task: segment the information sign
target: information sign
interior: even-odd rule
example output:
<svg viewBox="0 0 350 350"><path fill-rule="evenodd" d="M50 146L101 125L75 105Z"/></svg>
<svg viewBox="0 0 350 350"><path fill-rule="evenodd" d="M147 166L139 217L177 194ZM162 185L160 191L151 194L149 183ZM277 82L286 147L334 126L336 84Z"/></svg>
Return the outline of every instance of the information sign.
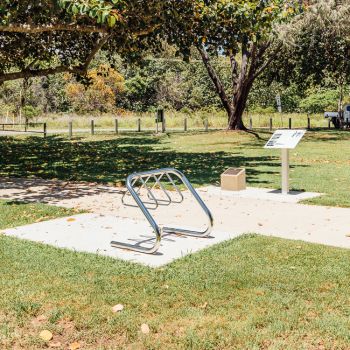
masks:
<svg viewBox="0 0 350 350"><path fill-rule="evenodd" d="M264 148L271 149L282 149L282 167L281 171L282 179L282 194L289 194L289 149L294 149L298 144L305 134L307 130L277 130L266 144Z"/></svg>
<svg viewBox="0 0 350 350"><path fill-rule="evenodd" d="M265 148L280 149L294 149L298 144L305 134L307 130L277 130L272 136L268 142L266 143Z"/></svg>

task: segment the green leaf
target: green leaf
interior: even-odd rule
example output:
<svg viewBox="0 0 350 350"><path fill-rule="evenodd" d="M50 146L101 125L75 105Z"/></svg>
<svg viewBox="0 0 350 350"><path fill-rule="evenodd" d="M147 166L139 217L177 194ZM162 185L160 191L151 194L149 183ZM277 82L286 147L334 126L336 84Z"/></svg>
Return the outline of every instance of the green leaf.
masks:
<svg viewBox="0 0 350 350"><path fill-rule="evenodd" d="M107 16L109 15L109 11L106 10L102 12L101 23L105 23L106 21Z"/></svg>
<svg viewBox="0 0 350 350"><path fill-rule="evenodd" d="M114 27L116 23L116 17L113 15L112 15L108 17L108 24L110 27Z"/></svg>
<svg viewBox="0 0 350 350"><path fill-rule="evenodd" d="M74 14L78 14L79 12L79 7L78 9L77 5L73 4L72 9L72 13Z"/></svg>

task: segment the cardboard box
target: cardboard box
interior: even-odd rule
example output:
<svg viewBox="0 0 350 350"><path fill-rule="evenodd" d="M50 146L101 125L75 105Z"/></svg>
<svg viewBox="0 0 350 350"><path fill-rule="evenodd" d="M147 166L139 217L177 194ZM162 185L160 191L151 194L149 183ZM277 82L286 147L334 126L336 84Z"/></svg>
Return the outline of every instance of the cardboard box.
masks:
<svg viewBox="0 0 350 350"><path fill-rule="evenodd" d="M239 168L228 168L221 176L221 188L222 190L233 191L238 191L245 190L246 188L246 174L245 169Z"/></svg>

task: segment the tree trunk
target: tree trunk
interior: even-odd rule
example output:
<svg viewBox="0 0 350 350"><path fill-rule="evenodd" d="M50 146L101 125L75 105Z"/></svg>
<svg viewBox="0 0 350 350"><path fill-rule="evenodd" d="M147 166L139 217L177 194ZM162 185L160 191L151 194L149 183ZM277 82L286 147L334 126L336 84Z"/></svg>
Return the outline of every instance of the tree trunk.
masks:
<svg viewBox="0 0 350 350"><path fill-rule="evenodd" d="M247 129L244 124L243 122L244 106L242 109L241 105L242 107L241 103L239 106L235 106L235 107L232 111L229 116L228 130L241 130L246 131Z"/></svg>
<svg viewBox="0 0 350 350"><path fill-rule="evenodd" d="M239 73L237 68L239 64L236 59L234 52L231 53L230 58L232 74L232 90L233 88L232 98L229 97L219 76L215 71L205 47L200 45L197 48L202 58L203 62L219 96L223 106L227 112L228 118L228 125L227 130L239 130L248 131L243 122L243 116L247 103L248 97L254 82L257 77L260 76L279 51L277 48L266 60L262 60L262 57L271 44L270 42L264 44L259 48L254 44L249 47L246 44L242 45L242 54Z"/></svg>
<svg viewBox="0 0 350 350"><path fill-rule="evenodd" d="M339 83L339 93L338 108L338 112L341 113L343 112L343 104L344 94L343 81L342 79Z"/></svg>
<svg viewBox="0 0 350 350"><path fill-rule="evenodd" d="M220 78L215 71L211 64L211 62L208 54L203 47L199 46L197 48L202 58L202 60L207 70L208 74L211 79L223 105L229 117L232 114L233 110L232 105L230 99L227 95L223 84Z"/></svg>
<svg viewBox="0 0 350 350"><path fill-rule="evenodd" d="M250 82L250 78L238 82L237 88L232 100L232 113L229 114L228 126L228 130L241 130L246 131L247 129L243 122L243 115L246 108L248 98L250 91L252 87L252 82Z"/></svg>

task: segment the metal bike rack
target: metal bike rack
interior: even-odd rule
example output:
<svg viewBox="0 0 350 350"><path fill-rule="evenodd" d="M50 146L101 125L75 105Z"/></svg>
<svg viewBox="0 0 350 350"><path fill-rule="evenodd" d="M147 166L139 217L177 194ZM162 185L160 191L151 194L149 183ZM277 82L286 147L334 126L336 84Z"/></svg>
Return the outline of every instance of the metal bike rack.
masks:
<svg viewBox="0 0 350 350"><path fill-rule="evenodd" d="M114 241L110 242L112 246L118 248L126 249L148 254L154 254L159 248L163 234L177 234L196 237L208 237L212 231L213 223L213 218L211 213L194 188L182 172L172 168L166 168L164 169L153 170L144 172L134 173L128 176L126 183L127 190L122 199L123 204L131 206L136 206L131 204L126 203L124 198L131 195L137 205L141 210L153 229L155 234L155 244L150 248ZM169 205L172 203L183 203L184 197L180 189L173 177L176 177L190 192L196 200L204 212L208 220L207 228L203 231L195 231L182 228L166 227L160 227L156 222L150 213L149 209L156 209L161 205ZM147 193L148 203L141 199L140 195L141 189L145 189ZM159 189L165 198L157 198L153 191L155 188ZM162 182L167 181L174 191L168 191ZM151 187L149 184L150 180L155 182ZM154 206L147 209L146 204ZM177 198L174 198L174 192Z"/></svg>

